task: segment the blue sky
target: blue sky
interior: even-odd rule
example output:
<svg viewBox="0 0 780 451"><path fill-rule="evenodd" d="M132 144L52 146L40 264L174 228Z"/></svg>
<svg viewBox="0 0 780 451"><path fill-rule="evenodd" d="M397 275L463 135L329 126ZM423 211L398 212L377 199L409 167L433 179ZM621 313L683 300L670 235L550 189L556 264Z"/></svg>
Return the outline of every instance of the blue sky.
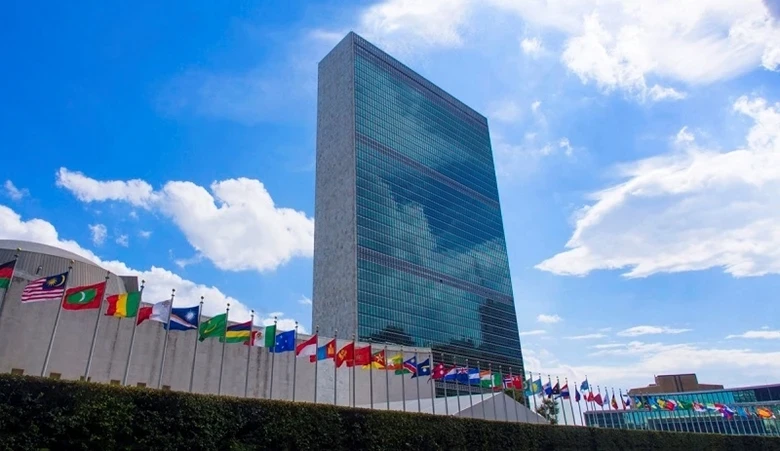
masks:
<svg viewBox="0 0 780 451"><path fill-rule="evenodd" d="M230 301L239 317L254 308L265 321L275 314L310 331L317 63L350 29L358 32L489 118L497 169L523 346L528 369L622 388L650 383L654 373L697 372L704 382L740 385L780 381L780 251L780 204L776 195L780 183L780 7L775 0L695 0L681 10L674 2L535 0L387 1L288 3L283 6L236 2L135 3L131 6L14 5L0 30L8 69L0 73L0 135L5 163L0 171L0 238L28 239L67 248L121 273L137 273L148 281L147 298L163 298L175 287L179 305L193 304L203 295L212 314Z"/></svg>

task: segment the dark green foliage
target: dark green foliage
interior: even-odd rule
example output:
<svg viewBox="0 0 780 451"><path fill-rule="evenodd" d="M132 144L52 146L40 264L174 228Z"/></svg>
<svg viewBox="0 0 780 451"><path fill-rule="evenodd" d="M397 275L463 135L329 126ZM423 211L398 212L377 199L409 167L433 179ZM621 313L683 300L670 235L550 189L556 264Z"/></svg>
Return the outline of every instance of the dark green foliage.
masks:
<svg viewBox="0 0 780 451"><path fill-rule="evenodd" d="M764 451L780 450L780 439L692 434L625 431L542 425L523 425L398 412L370 411L321 405L198 395L76 382L66 382L35 378L0 375L0 450L115 450L329 450L490 450L706 450L711 451L753 449Z"/></svg>

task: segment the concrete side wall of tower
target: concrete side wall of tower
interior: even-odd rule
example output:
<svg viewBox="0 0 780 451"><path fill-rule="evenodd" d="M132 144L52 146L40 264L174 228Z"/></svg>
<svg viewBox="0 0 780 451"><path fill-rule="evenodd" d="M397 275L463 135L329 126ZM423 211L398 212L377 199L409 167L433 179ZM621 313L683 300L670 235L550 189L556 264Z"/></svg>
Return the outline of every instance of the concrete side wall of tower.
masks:
<svg viewBox="0 0 780 451"><path fill-rule="evenodd" d="M357 331L357 275L356 200L356 167L354 133L355 128L353 35L349 34L319 63L315 205L315 234L313 296L313 327L319 325L321 333L331 336L337 328L339 336L348 338Z"/></svg>

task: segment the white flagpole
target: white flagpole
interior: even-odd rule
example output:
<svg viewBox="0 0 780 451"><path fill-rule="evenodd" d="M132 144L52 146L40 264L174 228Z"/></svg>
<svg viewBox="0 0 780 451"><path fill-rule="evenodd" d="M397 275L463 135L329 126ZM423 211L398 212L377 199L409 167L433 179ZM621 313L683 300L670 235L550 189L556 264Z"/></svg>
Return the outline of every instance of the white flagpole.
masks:
<svg viewBox="0 0 780 451"><path fill-rule="evenodd" d="M0 296L0 316L2 316L6 296L12 285L16 267L19 257L19 253L21 252L21 248L17 248L14 256L13 263L13 267L10 279L9 280L8 285L3 291L2 296Z"/></svg>
<svg viewBox="0 0 780 451"><path fill-rule="evenodd" d="M497 401L495 398L495 392L493 392L492 402L493 406L494 414L494 420L498 421L499 420L497 416ZM493 380L492 363L489 362L489 366L488 371L490 372L491 382L491 389L493 384ZM481 385L480 386L480 392L483 393Z"/></svg>
<svg viewBox="0 0 780 451"><path fill-rule="evenodd" d="M319 327L318 324L315 328L315 334L317 338L315 349L315 356L314 366L315 366L313 398L315 404L317 403L318 381L318 371L319 349ZM326 349L326 355L327 353L327 347Z"/></svg>
<svg viewBox="0 0 780 451"><path fill-rule="evenodd" d="M420 378L418 373L419 371L419 360L418 349L416 348L414 349L415 361L415 371L416 387L417 395L418 413L422 412L421 411L421 402L420 391L419 380Z"/></svg>
<svg viewBox="0 0 780 451"><path fill-rule="evenodd" d="M505 421L509 422L508 411L506 400L507 398L505 393L504 392L503 383L504 385L504 378L503 369L501 365L499 365L500 384L500 391L504 406ZM495 383L495 379L493 379L494 384Z"/></svg>
<svg viewBox="0 0 780 451"><path fill-rule="evenodd" d="M227 302L226 309L225 325L223 330L222 341L221 362L218 383L218 394L221 395L222 391L223 370L224 366L225 347L227 341L227 337L226 333L229 322L229 308L230 304Z"/></svg>
<svg viewBox="0 0 780 451"><path fill-rule="evenodd" d="M514 376L511 365L509 368L510 383L512 384L513 401L516 417L517 422L520 422L519 407L519 402L517 399L517 390L515 386ZM522 392L519 394L524 397L524 393Z"/></svg>
<svg viewBox="0 0 780 451"><path fill-rule="evenodd" d="M484 393L481 386L481 368L480 361L476 361L477 369L478 373L480 376L480 385L479 389L481 398L481 408L483 415L483 419L486 419L486 414L484 402ZM493 403L494 407L494 419L497 419L495 411L495 403Z"/></svg>
<svg viewBox="0 0 780 451"><path fill-rule="evenodd" d="M384 348L385 375L386 383L386 398L387 410L390 411L390 401L389 380L389 371L387 367L388 359L387 347L387 343L385 343Z"/></svg>
<svg viewBox="0 0 780 451"><path fill-rule="evenodd" d="M534 389L535 382L533 377L533 373L531 372L530 371L531 377L531 386L532 396L534 408L534 414L535 412L534 419L535 417L537 424L539 420L539 419L537 403L536 396L537 395L535 390ZM541 381L541 372L540 374L540 383Z"/></svg>
<svg viewBox="0 0 780 451"><path fill-rule="evenodd" d="M436 402L436 389L435 385L436 381L432 377L432 372L435 367L432 351L432 346L433 345L429 344L429 359L431 371L428 382L431 386L432 411L432 415L436 415L435 400Z"/></svg>
<svg viewBox="0 0 780 451"><path fill-rule="evenodd" d="M401 363L401 372L400 374L402 378L402 404L403 410L405 413L406 409L405 385L405 375L404 370L403 363L405 360L405 354L403 350L403 346L401 346L400 348L401 358L402 356Z"/></svg>
<svg viewBox="0 0 780 451"><path fill-rule="evenodd" d="M564 425L566 426L568 425L567 420L567 416L565 410L565 405L564 405L562 397L560 393L560 383L559 378L560 377L556 376L556 384L559 388L559 392L558 396L560 400L561 411L563 415L564 421Z"/></svg>
<svg viewBox="0 0 780 451"><path fill-rule="evenodd" d="M467 386L469 395L470 407L470 414L472 418L474 417L473 406L473 399L471 385L470 368L468 363L468 359L465 359L466 368L467 370L466 374L467 378Z"/></svg>
<svg viewBox="0 0 780 451"><path fill-rule="evenodd" d="M335 346L333 359L334 365L334 405L338 405L337 394L337 386L338 368L336 364L336 359L337 361L339 351L338 346L337 335L338 331L337 328L334 332L334 346Z"/></svg>
<svg viewBox="0 0 780 451"><path fill-rule="evenodd" d="M374 361L373 356L373 348L371 344L368 344L369 348L370 361L369 364L369 380L370 402L370 407L372 411L374 408L373 385L373 365Z"/></svg>
<svg viewBox="0 0 780 451"><path fill-rule="evenodd" d="M275 357L276 351L275 353L276 336L278 335L278 331L276 328L278 321L277 317L275 315L274 320L274 332L273 343L269 350L271 354L271 363L269 391L269 399L273 399L273 392L274 370Z"/></svg>
<svg viewBox="0 0 780 451"><path fill-rule="evenodd" d="M352 407L355 407L356 403L356 379L355 381L356 373L355 366L356 343L356 336L353 332L352 337L353 346L352 350L353 354L352 359L352 399Z"/></svg>
<svg viewBox="0 0 780 451"><path fill-rule="evenodd" d="M458 410L458 415L460 415L461 409L460 395L459 386L459 381L457 372L456 371L455 377L456 395ZM456 358L453 354L453 363L457 368L458 366L456 362Z"/></svg>
<svg viewBox="0 0 780 451"><path fill-rule="evenodd" d="M134 344L136 332L138 325L138 316L143 298L143 292L145 284L145 280L142 280L140 290L139 299L139 303L134 316L133 315L134 322L133 329L131 335L131 340L124 374L123 376L122 385L125 386L127 385L128 376Z"/></svg>
<svg viewBox="0 0 780 451"><path fill-rule="evenodd" d="M199 341L200 327L201 322L202 318L202 314L204 301L204 296L202 296L199 304L198 325L196 330L195 343L192 362L191 368L191 372L188 391L191 393L193 391L194 375L196 365L196 361Z"/></svg>
<svg viewBox="0 0 780 451"><path fill-rule="evenodd" d="M245 384L244 397L247 398L248 397L249 377L250 364L253 345L252 340L252 335L254 331L254 310L251 310L250 323L250 331L249 338L247 342L248 347L245 374Z"/></svg>
<svg viewBox="0 0 780 451"><path fill-rule="evenodd" d="M107 290L108 290L109 273L107 270L105 278L105 285L103 294L101 297L99 306L97 310L97 315L94 330L87 362L85 370L84 379L85 381L89 381L89 374L93 357L101 316L102 306L104 302Z"/></svg>
<svg viewBox="0 0 780 451"><path fill-rule="evenodd" d="M296 396L296 391L297 369L297 343L298 323L299 322L295 321L294 338L294 343L293 356L294 360L293 365L293 378L292 397L292 401L295 402Z"/></svg>
<svg viewBox="0 0 780 451"><path fill-rule="evenodd" d="M172 313L173 303L175 296L175 289L172 289L172 293L170 301L170 305L168 311L169 315L166 324L166 331L164 340L163 349L160 368L158 377L157 388L160 389L164 371L165 361L167 350L167 344L169 336L170 328L170 321Z"/></svg>
<svg viewBox="0 0 780 451"><path fill-rule="evenodd" d="M445 400L445 415L449 417L448 400L447 387L447 383L446 379L442 378L444 396ZM443 353L441 355L442 361L443 366L445 361L446 360ZM442 368L446 370L446 365ZM446 377L447 372L446 374L445 372L445 377Z"/></svg>
<svg viewBox="0 0 780 451"><path fill-rule="evenodd" d="M577 400L578 410L580 417L582 426L585 426L584 418L582 412L580 402L580 400ZM576 399L576 394L579 393L579 388L576 381L574 381L575 391L575 397ZM572 409L572 413L574 416L573 410L573 406ZM580 394L581 396L582 398L582 394Z"/></svg>
<svg viewBox="0 0 780 451"><path fill-rule="evenodd" d="M59 321L60 316L62 311L62 307L69 283L70 274L75 263L72 259L66 273L66 278L64 290L59 302L57 313L55 317L55 320L45 358L41 373L41 377L45 377L48 366Z"/></svg>

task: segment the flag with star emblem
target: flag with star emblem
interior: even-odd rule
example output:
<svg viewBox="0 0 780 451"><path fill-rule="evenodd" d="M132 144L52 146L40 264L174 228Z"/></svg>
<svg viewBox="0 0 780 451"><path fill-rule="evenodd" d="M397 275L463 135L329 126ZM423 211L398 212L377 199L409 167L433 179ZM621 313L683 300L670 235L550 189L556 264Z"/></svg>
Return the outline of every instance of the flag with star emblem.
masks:
<svg viewBox="0 0 780 451"><path fill-rule="evenodd" d="M416 372L410 377L412 378L426 376L431 376L431 370L430 359L426 359L426 360L418 364L417 365Z"/></svg>
<svg viewBox="0 0 780 451"><path fill-rule="evenodd" d="M335 360L336 366L339 367L344 363L349 361L351 362L354 358L354 342L350 342L341 349L339 351L336 355Z"/></svg>
<svg viewBox="0 0 780 451"><path fill-rule="evenodd" d="M24 289L21 298L21 303L32 302L36 302L60 300L66 291L67 280L70 273L66 272L61 274L37 279L30 282Z"/></svg>
<svg viewBox="0 0 780 451"><path fill-rule="evenodd" d="M370 365L365 365L361 367L364 369L368 369L370 366L374 369L385 369L385 354L384 350L380 350L380 351L373 354Z"/></svg>
<svg viewBox="0 0 780 451"><path fill-rule="evenodd" d="M170 330L177 330L181 331L194 330L198 329L199 306L196 305L192 307L176 308L172 308L170 317L169 326ZM224 330L221 334L224 335Z"/></svg>
<svg viewBox="0 0 780 451"><path fill-rule="evenodd" d="M93 285L70 288L66 292L62 302L62 308L65 310L76 310L99 309L106 289L106 281Z"/></svg>
<svg viewBox="0 0 780 451"><path fill-rule="evenodd" d="M223 313L215 316L202 323L199 327L199 341L203 341L207 338L216 337L221 337L224 335L227 321L227 314Z"/></svg>
<svg viewBox="0 0 780 451"><path fill-rule="evenodd" d="M356 348L354 352L354 360L350 362L350 361L347 362L347 366L350 367L354 365L366 366L370 364L372 360L371 345L370 345L359 348Z"/></svg>

